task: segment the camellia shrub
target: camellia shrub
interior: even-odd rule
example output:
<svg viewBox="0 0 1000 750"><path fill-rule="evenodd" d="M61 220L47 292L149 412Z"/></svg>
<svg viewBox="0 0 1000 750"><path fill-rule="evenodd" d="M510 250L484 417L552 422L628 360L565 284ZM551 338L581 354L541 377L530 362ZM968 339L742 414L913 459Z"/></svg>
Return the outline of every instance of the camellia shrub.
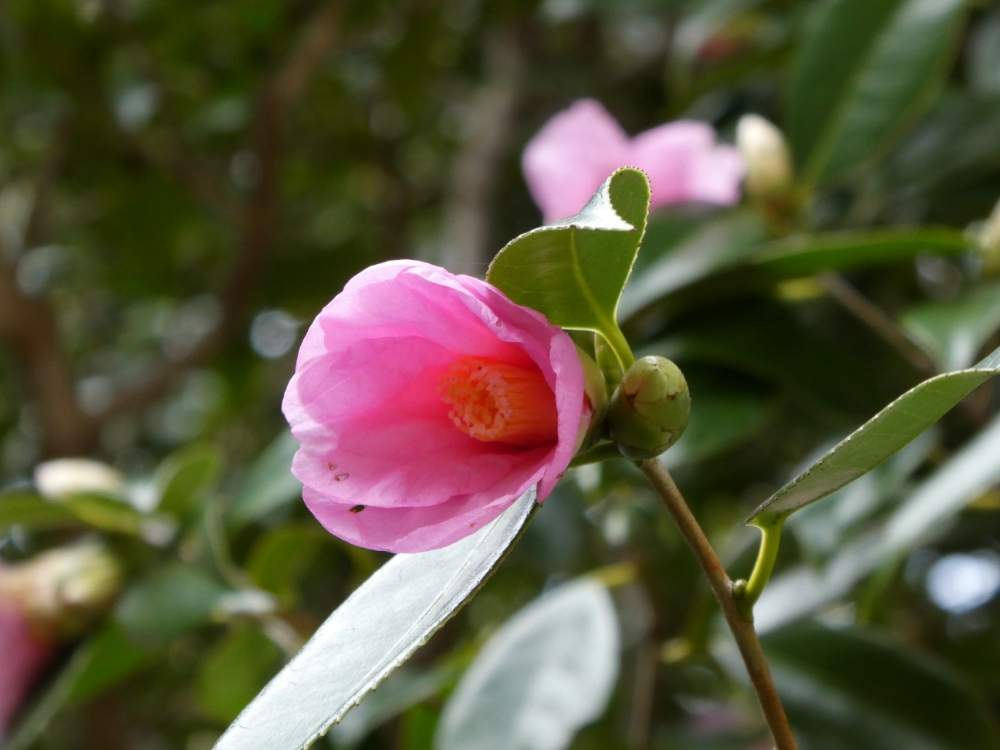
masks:
<svg viewBox="0 0 1000 750"><path fill-rule="evenodd" d="M738 3L498 5L209 3L181 11L161 3L18 3L0 20L6 83L0 114L10 133L0 163L0 338L12 354L0 374L11 395L0 407L0 748L86 748L504 750L703 748L707 750L989 750L998 747L1000 407L1000 10L956 0L825 0L814 4Z"/></svg>

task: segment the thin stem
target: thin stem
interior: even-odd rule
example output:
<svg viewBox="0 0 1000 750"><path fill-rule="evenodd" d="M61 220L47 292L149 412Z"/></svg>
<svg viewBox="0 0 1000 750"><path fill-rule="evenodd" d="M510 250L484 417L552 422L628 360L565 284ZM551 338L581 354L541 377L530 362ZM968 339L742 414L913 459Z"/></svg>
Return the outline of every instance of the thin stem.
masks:
<svg viewBox="0 0 1000 750"><path fill-rule="evenodd" d="M737 644L764 716L775 742L776 750L797 750L797 745L751 619L741 611L733 594L733 586L722 564L666 468L657 459L649 459L638 464L664 502L707 577L727 623Z"/></svg>
<svg viewBox="0 0 1000 750"><path fill-rule="evenodd" d="M865 325L891 347L915 369L919 372L931 376L937 374L937 368L933 360L909 338L902 328L879 307L873 303L840 275L831 272L819 275L819 281L828 294L848 312Z"/></svg>
<svg viewBox="0 0 1000 750"><path fill-rule="evenodd" d="M621 458L622 456L616 444L609 442L604 442L593 446L577 454L572 460L570 464L571 468L582 466L614 458Z"/></svg>
<svg viewBox="0 0 1000 750"><path fill-rule="evenodd" d="M746 583L738 597L738 602L746 617L752 618L752 608L761 595L771 576L777 558L785 516L779 516L772 519L764 520L757 523L762 535L757 557L749 579Z"/></svg>
<svg viewBox="0 0 1000 750"><path fill-rule="evenodd" d="M634 363L635 357L627 340L617 324L611 324L602 329L602 334L617 357L621 365L623 374Z"/></svg>

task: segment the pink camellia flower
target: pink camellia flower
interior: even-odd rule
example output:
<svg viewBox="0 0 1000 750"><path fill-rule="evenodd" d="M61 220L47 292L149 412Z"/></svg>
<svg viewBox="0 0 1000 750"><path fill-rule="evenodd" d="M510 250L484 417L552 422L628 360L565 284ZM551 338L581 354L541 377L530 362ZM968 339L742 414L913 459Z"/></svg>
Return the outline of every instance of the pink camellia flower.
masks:
<svg viewBox="0 0 1000 750"><path fill-rule="evenodd" d="M0 652L3 656L0 666L0 741L4 737L12 719L48 661L53 651L53 645L37 633L18 604L0 600Z"/></svg>
<svg viewBox="0 0 1000 750"><path fill-rule="evenodd" d="M408 259L383 263L362 271L319 313L303 340L295 370L284 397L283 411L300 446L291 469L303 485L303 499L319 521L332 533L352 543L374 549L411 552L443 547L490 522L530 487L537 484L539 501L549 494L575 453L588 415L582 366L571 338L536 311L517 305L488 283Z"/></svg>
<svg viewBox="0 0 1000 750"><path fill-rule="evenodd" d="M527 145L523 154L523 170L530 190L547 223L577 214L610 173L623 166L637 167L646 172L651 184L653 208L680 202L703 202L727 205L737 203L744 166L738 151L731 147L717 144L713 128L705 123L694 121L676 121L646 131L630 139L614 118L596 101L584 98L552 117Z"/></svg>

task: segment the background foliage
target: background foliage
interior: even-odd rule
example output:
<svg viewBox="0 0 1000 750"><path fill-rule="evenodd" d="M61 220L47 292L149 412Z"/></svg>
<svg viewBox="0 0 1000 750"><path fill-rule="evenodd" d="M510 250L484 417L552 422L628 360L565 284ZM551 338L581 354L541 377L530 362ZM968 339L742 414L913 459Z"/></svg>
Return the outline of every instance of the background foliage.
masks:
<svg viewBox="0 0 1000 750"><path fill-rule="evenodd" d="M677 116L707 119L728 139L741 113L761 112L787 132L796 159L801 212L680 207L654 213L622 308L624 330L638 350L669 354L686 370L695 403L691 427L666 460L734 575L749 569L756 534L741 523L783 481L898 394L937 371L966 367L1000 343L1000 283L966 229L987 217L1000 192L1000 10L988 3L872 0L657 2L163 2L156 0L7 0L0 14L0 337L1 553L12 561L88 533L104 538L128 568L127 586L111 614L63 652L25 710L11 746L46 748L205 748L336 605L383 560L327 536L302 507L287 468L292 450L278 408L302 327L354 272L381 259L418 256L480 277L499 246L540 222L518 171L520 149L550 115L581 95L599 98L632 133ZM751 748L763 731L690 555L638 475L622 461L571 472L481 595L324 741L334 747L425 748L510 727L582 748ZM790 520L775 579L758 606L758 622L803 748L993 748L1000 689L999 417L997 385L980 388L935 428L884 465ZM617 654L612 669L501 658L503 639L461 680L488 637L543 591L596 571L614 599L618 636L553 617L547 627L583 639L570 656ZM128 495L44 502L31 489L31 468L47 455L99 456L129 475ZM557 686L526 705L509 685ZM545 640L544 600L524 616ZM580 602L582 623L604 611L600 597ZM477 711L475 684L495 687Z"/></svg>

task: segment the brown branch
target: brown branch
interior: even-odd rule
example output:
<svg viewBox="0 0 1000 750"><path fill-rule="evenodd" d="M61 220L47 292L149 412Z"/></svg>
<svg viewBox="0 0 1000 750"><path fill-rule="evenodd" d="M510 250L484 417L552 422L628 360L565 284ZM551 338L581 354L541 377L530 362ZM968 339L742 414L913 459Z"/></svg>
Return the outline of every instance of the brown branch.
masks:
<svg viewBox="0 0 1000 750"><path fill-rule="evenodd" d="M28 390L34 393L44 437L44 452L49 455L66 455L85 452L91 443L89 423L76 398L73 375L61 344L57 321L51 306L44 297L27 295L18 284L15 265L0 260L0 338L5 339L15 354ZM64 124L59 128L35 181L33 200L21 238L22 249L29 249L44 241L48 231L51 196L55 180L63 164L70 133L69 127Z"/></svg>
<svg viewBox="0 0 1000 750"><path fill-rule="evenodd" d="M161 364L131 387L120 392L94 420L97 427L115 416L139 409L163 396L187 371L208 361L241 330L248 312L251 292L259 277L276 234L278 219L278 173L285 146L285 128L289 113L300 99L312 78L328 55L336 39L341 3L327 2L307 20L281 68L262 86L252 127L250 148L257 162L258 172L257 180L239 212L239 252L227 282L220 293L222 314L217 327L195 344L185 355Z"/></svg>
<svg viewBox="0 0 1000 750"><path fill-rule="evenodd" d="M797 746L752 621L741 612L733 595L733 585L722 564L666 468L656 458L641 462L639 466L661 498L672 516L706 576L739 649L764 716L774 739L777 750L796 750Z"/></svg>
<svg viewBox="0 0 1000 750"><path fill-rule="evenodd" d="M43 430L46 453L50 455L66 455L83 452L89 447L90 426L76 399L74 384L67 360L61 347L57 323L51 308L44 299L25 295L18 285L14 267L0 262L0 337L6 340L14 352L29 387L34 393Z"/></svg>
<svg viewBox="0 0 1000 750"><path fill-rule="evenodd" d="M493 191L498 171L497 166L508 140L519 97L519 80L523 66L520 42L514 29L505 29L491 36L486 49L487 81L475 95L465 126L466 137L455 160L451 182L452 188L445 212L446 235L443 244L442 263L452 271L481 275L489 258L489 218Z"/></svg>

